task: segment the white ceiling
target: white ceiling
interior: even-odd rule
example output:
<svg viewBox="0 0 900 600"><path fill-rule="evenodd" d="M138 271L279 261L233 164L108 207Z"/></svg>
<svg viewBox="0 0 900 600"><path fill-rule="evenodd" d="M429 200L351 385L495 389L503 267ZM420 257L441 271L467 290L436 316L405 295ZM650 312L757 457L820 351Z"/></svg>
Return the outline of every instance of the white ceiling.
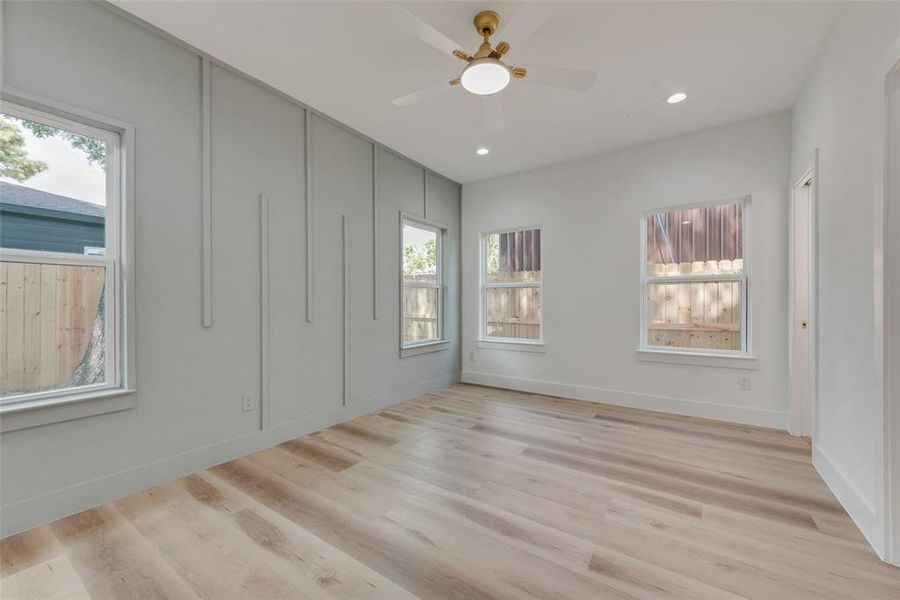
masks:
<svg viewBox="0 0 900 600"><path fill-rule="evenodd" d="M122 8L443 174L463 183L726 123L791 107L844 7L840 4L791 2L653 2L610 2L554 3L554 13L523 46L508 53L511 64L539 64L599 71L598 84L587 94L515 82L501 93L507 127L497 132L486 131L481 100L457 88L405 109L391 104L393 98L459 74L462 63L433 49L398 27L391 4L401 4L473 52L480 41L470 21L476 12L489 7L501 13L501 32L522 2L457 2L151 1L113 0ZM669 106L664 99L675 91L688 92L688 101ZM490 147L491 155L480 158L473 153L480 144Z"/></svg>

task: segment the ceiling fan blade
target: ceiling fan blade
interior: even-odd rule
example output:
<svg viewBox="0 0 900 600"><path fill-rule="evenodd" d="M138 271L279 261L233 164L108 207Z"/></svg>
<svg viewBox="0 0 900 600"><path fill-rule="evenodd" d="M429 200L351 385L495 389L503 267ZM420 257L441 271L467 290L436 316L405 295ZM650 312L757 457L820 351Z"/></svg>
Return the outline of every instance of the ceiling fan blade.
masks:
<svg viewBox="0 0 900 600"><path fill-rule="evenodd" d="M455 51L462 51L463 46L457 43L427 23L404 8L396 5L390 7L397 15L401 21L402 27L420 39L427 44L448 55L453 56Z"/></svg>
<svg viewBox="0 0 900 600"><path fill-rule="evenodd" d="M556 9L552 3L538 2L526 2L515 12L506 26L501 28L496 38L509 44L513 53L518 50L549 17Z"/></svg>
<svg viewBox="0 0 900 600"><path fill-rule="evenodd" d="M579 91L589 91L597 81L598 74L593 71L532 65L526 65L527 74L521 81L545 86L561 88Z"/></svg>
<svg viewBox="0 0 900 600"><path fill-rule="evenodd" d="M442 92L451 90L455 85L449 81L443 79L442 81L416 91L394 99L392 103L397 106L406 107L419 102L428 97L438 94Z"/></svg>
<svg viewBox="0 0 900 600"><path fill-rule="evenodd" d="M503 105L499 95L496 94L483 97L483 102L485 121L487 131L494 132L504 128L505 126L505 115Z"/></svg>

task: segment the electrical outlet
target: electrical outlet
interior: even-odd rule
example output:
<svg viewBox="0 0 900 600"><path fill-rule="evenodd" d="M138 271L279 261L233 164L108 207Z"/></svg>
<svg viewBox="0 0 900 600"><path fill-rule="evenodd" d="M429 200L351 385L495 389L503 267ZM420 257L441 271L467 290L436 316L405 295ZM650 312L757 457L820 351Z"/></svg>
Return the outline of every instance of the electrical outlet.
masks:
<svg viewBox="0 0 900 600"><path fill-rule="evenodd" d="M738 389L743 390L751 390L752 382L751 378L747 377L742 377L738 379Z"/></svg>
<svg viewBox="0 0 900 600"><path fill-rule="evenodd" d="M254 410L255 406L255 399L253 393L245 393L241 395L242 408L242 412L249 412Z"/></svg>

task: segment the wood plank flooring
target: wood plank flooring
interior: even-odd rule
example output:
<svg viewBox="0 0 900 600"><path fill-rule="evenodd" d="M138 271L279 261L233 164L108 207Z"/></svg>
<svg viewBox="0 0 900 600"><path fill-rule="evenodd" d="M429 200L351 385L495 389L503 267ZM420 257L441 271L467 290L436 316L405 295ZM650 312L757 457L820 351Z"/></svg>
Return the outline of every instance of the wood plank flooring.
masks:
<svg viewBox="0 0 900 600"><path fill-rule="evenodd" d="M4 598L355 598L397 600L416 598L571 598L799 599L806 598L876 599L900 598L900 570L880 562L810 465L810 444L782 432L469 385L456 386L359 418L0 541L0 596Z"/></svg>

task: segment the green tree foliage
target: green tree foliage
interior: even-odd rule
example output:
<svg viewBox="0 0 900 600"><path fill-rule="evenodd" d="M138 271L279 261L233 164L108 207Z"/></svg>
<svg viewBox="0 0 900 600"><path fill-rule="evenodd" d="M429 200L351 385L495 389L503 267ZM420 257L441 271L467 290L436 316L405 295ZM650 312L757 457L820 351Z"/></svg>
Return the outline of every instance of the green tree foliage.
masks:
<svg viewBox="0 0 900 600"><path fill-rule="evenodd" d="M105 168L106 156L106 144L101 140L56 128L43 124L24 120L20 120L21 124L32 132L33 135L38 138L49 138L58 137L66 140L70 143L72 147L81 151L85 154L89 163Z"/></svg>
<svg viewBox="0 0 900 600"><path fill-rule="evenodd" d="M0 176L8 177L20 182L24 181L47 169L46 163L29 158L25 145L25 140L19 127L13 122L4 117L0 117Z"/></svg>
<svg viewBox="0 0 900 600"><path fill-rule="evenodd" d="M498 273L500 269L499 266L499 244L500 234L490 234L487 239L487 267L488 273Z"/></svg>
<svg viewBox="0 0 900 600"><path fill-rule="evenodd" d="M424 251L420 250L415 246L411 245L404 246L404 255L403 268L404 276L412 278L412 277L436 273L436 240L432 238L425 241L424 246Z"/></svg>

